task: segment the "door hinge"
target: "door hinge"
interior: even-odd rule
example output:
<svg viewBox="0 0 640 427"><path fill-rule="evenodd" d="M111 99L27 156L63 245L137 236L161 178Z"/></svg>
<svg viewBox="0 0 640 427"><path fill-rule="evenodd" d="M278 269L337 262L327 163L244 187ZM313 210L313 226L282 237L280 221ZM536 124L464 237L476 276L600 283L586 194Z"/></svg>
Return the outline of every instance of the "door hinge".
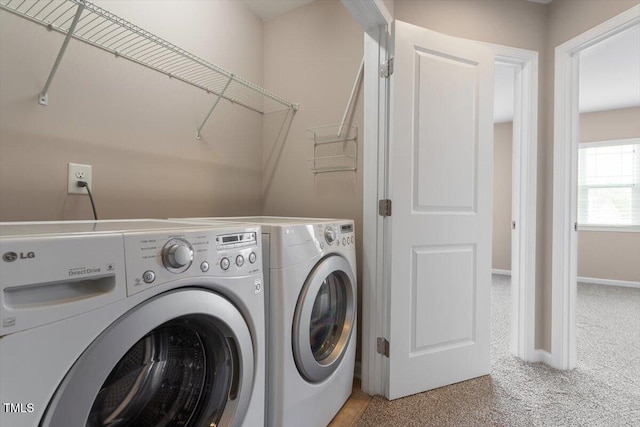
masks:
<svg viewBox="0 0 640 427"><path fill-rule="evenodd" d="M516 228L516 221L512 221L512 229L515 230Z"/></svg>
<svg viewBox="0 0 640 427"><path fill-rule="evenodd" d="M389 199L381 199L383 200L379 200L379 215L385 217L391 216L392 212L392 201Z"/></svg>
<svg viewBox="0 0 640 427"><path fill-rule="evenodd" d="M380 70L380 76L383 78L388 78L393 74L394 68L393 63L394 65L394 59L395 58L391 57L382 64L381 63Z"/></svg>
<svg viewBox="0 0 640 427"><path fill-rule="evenodd" d="M389 357L389 341L386 339L382 337L378 337L377 340L377 353L378 353L384 356Z"/></svg>
<svg viewBox="0 0 640 427"><path fill-rule="evenodd" d="M574 231L578 231L578 224L576 221L574 224Z"/></svg>

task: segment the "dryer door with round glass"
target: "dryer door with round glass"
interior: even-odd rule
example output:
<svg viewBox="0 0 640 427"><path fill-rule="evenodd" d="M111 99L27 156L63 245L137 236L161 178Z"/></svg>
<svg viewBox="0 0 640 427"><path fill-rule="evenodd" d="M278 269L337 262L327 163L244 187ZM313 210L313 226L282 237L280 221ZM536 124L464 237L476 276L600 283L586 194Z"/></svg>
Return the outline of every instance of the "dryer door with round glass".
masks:
<svg viewBox="0 0 640 427"><path fill-rule="evenodd" d="M163 294L144 303L125 314L100 335L82 355L67 374L46 411L42 426L79 426L96 427L143 426L164 427L239 426L246 412L253 384L254 364L252 338L242 315L232 303L217 294L205 290L185 289Z"/></svg>
<svg viewBox="0 0 640 427"><path fill-rule="evenodd" d="M355 276L347 260L340 256L334 255L322 259L314 268L308 277L301 291L295 311L292 338L295 363L301 375L309 382L320 382L329 377L338 367L346 351L355 324L356 304Z"/></svg>

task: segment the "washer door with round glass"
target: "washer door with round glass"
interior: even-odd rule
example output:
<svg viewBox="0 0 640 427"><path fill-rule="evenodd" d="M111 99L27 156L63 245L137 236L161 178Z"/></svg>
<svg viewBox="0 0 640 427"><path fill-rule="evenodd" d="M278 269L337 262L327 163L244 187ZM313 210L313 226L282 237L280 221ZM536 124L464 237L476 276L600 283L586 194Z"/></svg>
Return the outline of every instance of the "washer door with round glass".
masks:
<svg viewBox="0 0 640 427"><path fill-rule="evenodd" d="M46 427L71 426L104 427L138 426L169 427L240 426L247 409L253 384L254 361L251 335L242 315L232 303L217 294L205 290L185 289L160 295L134 308L115 322L91 344L67 374L46 411L41 426Z"/></svg>
<svg viewBox="0 0 640 427"><path fill-rule="evenodd" d="M334 255L322 259L314 268L308 277L301 291L295 311L292 337L295 362L301 375L308 381L315 383L325 380L337 369L346 351L349 340L355 325L356 304L355 293L355 277L348 262L342 256Z"/></svg>

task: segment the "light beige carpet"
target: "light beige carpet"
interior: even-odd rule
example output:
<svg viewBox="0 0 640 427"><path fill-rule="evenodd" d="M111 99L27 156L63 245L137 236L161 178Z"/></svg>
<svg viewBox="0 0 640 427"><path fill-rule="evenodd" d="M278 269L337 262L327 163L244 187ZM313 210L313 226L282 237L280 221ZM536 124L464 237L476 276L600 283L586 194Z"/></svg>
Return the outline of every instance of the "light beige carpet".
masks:
<svg viewBox="0 0 640 427"><path fill-rule="evenodd" d="M640 289L625 288L586 284L578 284L577 320L578 332L578 367L570 371L558 371L544 365L523 363L509 354L510 277L494 276L492 291L492 375L482 377L390 402L379 396L375 396L357 424L361 427L370 426L592 426L640 426Z"/></svg>

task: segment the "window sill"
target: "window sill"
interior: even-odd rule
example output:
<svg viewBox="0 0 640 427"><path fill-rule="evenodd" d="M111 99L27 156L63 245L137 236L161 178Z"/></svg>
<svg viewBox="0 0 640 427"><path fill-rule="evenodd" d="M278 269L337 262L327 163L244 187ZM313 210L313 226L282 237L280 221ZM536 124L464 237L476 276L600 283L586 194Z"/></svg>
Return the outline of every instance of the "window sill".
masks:
<svg viewBox="0 0 640 427"><path fill-rule="evenodd" d="M640 226L624 226L602 225L578 225L577 231L610 232L631 232L640 233Z"/></svg>

